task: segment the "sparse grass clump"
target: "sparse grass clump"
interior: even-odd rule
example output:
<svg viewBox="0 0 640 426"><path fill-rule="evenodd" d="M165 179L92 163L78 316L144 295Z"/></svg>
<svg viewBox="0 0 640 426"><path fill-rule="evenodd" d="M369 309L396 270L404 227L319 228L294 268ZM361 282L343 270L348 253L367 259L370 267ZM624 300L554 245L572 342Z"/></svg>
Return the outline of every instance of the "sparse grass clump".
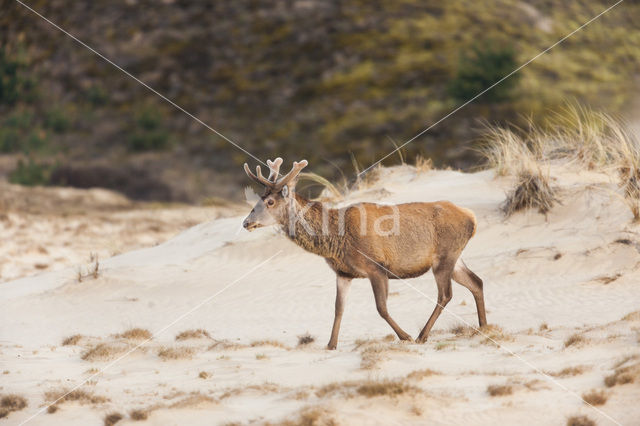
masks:
<svg viewBox="0 0 640 426"><path fill-rule="evenodd" d="M23 397L19 395L13 394L9 394L7 395L2 395L0 398L0 418L6 417L12 412L19 411L23 409L27 406L27 400Z"/></svg>
<svg viewBox="0 0 640 426"><path fill-rule="evenodd" d="M191 358L195 352L194 348L186 347L172 347L168 348L163 348L158 351L158 355L161 359L165 360L169 360L186 359Z"/></svg>
<svg viewBox="0 0 640 426"><path fill-rule="evenodd" d="M620 367L616 368L613 374L609 376L605 377L604 382L607 387L612 387L617 385L621 385L635 382L636 380L640 378L640 363L634 363L636 364L629 365L625 367Z"/></svg>
<svg viewBox="0 0 640 426"><path fill-rule="evenodd" d="M582 374L588 369L588 367L583 365L578 365L580 366L568 367L563 369L557 372L552 372L548 373L549 375L557 377L563 377L574 376Z"/></svg>
<svg viewBox="0 0 640 426"><path fill-rule="evenodd" d="M152 338L152 333L148 330L140 328L132 328L120 334L115 335L116 338L121 338L129 340L147 340Z"/></svg>
<svg viewBox="0 0 640 426"><path fill-rule="evenodd" d="M142 421L147 419L149 414L149 412L145 410L139 409L135 409L137 410L132 410L129 414L130 418L135 421Z"/></svg>
<svg viewBox="0 0 640 426"><path fill-rule="evenodd" d="M260 341L255 341L250 344L250 347L271 346L280 348L285 349L289 349L286 345L278 341L272 340L262 340Z"/></svg>
<svg viewBox="0 0 640 426"><path fill-rule="evenodd" d="M513 190L507 194L507 198L500 207L507 218L518 211L534 208L540 213L547 214L558 200L557 195L557 190L551 186L549 174L544 172L538 165L533 168L519 171L516 178L516 184Z"/></svg>
<svg viewBox="0 0 640 426"><path fill-rule="evenodd" d="M487 390L488 394L493 397L496 396L502 396L511 395L513 392L513 387L509 385L488 385Z"/></svg>
<svg viewBox="0 0 640 426"><path fill-rule="evenodd" d="M622 320L627 321L640 321L640 311L636 311L628 314L623 317Z"/></svg>
<svg viewBox="0 0 640 426"><path fill-rule="evenodd" d="M194 329L192 330L187 330L180 333L175 337L175 340L178 341L192 339L197 339L204 338L211 339L210 334L206 330L202 329Z"/></svg>
<svg viewBox="0 0 640 426"><path fill-rule="evenodd" d="M384 361L389 353L396 352L405 352L403 353L411 352L411 349L404 345L400 344L395 344L383 343L373 340L375 341L368 341L359 344L356 340L356 348L362 348L360 353L361 357L361 368L367 370L376 368L380 362Z"/></svg>
<svg viewBox="0 0 640 426"><path fill-rule="evenodd" d="M439 375L440 373L436 371L429 369L424 369L420 370L417 370L412 372L407 375L407 379L414 380L420 380L426 377L429 377L435 375Z"/></svg>
<svg viewBox="0 0 640 426"><path fill-rule="evenodd" d="M588 404L596 406L605 404L608 398L607 394L603 391L593 390L589 392L582 395L582 399Z"/></svg>
<svg viewBox="0 0 640 426"><path fill-rule="evenodd" d="M106 426L110 426L114 425L123 419L123 415L119 413L111 413L107 415L106 415L104 419L104 425Z"/></svg>
<svg viewBox="0 0 640 426"><path fill-rule="evenodd" d="M577 334L573 334L565 340L564 345L565 348L568 347L582 344L582 343L586 342L586 339L581 335Z"/></svg>
<svg viewBox="0 0 640 426"><path fill-rule="evenodd" d="M108 401L107 397L96 395L88 391L81 389L76 389L70 392L66 389L60 389L62 390L48 391L44 394L47 401L54 402L57 404L61 404L67 402L78 402L82 404L100 404Z"/></svg>
<svg viewBox="0 0 640 426"><path fill-rule="evenodd" d="M316 339L312 336L308 334L305 334L298 337L298 346L303 346L308 345L314 342L315 340Z"/></svg>
<svg viewBox="0 0 640 426"><path fill-rule="evenodd" d="M592 420L586 416L582 415L578 415L580 416L573 416L568 418L567 421L566 425L569 426L596 426L596 423Z"/></svg>
<svg viewBox="0 0 640 426"><path fill-rule="evenodd" d="M418 391L419 389L414 386L408 385L401 381L386 380L382 381L368 381L361 384L356 388L357 394L370 398L380 396L394 396L410 392Z"/></svg>
<svg viewBox="0 0 640 426"><path fill-rule="evenodd" d="M107 343L101 343L96 345L92 348L88 350L83 354L81 358L86 361L104 361L113 359L118 356L126 352L129 347L121 344Z"/></svg>
<svg viewBox="0 0 640 426"><path fill-rule="evenodd" d="M338 424L330 415L329 411L320 407L306 407L299 412L296 418L290 419L292 418L286 419L278 423L265 423L269 426L335 426Z"/></svg>
<svg viewBox="0 0 640 426"><path fill-rule="evenodd" d="M78 344L78 343L83 337L83 336L79 334L75 334L64 339L62 343L63 346L74 345Z"/></svg>
<svg viewBox="0 0 640 426"><path fill-rule="evenodd" d="M198 376L199 378L203 379L207 379L211 376L210 375L209 373L205 371L201 371Z"/></svg>

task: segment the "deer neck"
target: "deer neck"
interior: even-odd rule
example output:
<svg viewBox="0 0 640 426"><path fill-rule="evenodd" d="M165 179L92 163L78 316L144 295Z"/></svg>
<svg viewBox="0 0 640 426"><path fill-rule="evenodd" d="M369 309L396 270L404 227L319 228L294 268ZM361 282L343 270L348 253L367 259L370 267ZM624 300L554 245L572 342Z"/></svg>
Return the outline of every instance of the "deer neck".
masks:
<svg viewBox="0 0 640 426"><path fill-rule="evenodd" d="M284 223L281 224L285 233L290 239L303 248L308 251L326 258L339 258L343 251L343 238L339 237L331 225L336 214L335 209L329 209L321 203L308 200L298 194L294 194L294 198L288 208Z"/></svg>

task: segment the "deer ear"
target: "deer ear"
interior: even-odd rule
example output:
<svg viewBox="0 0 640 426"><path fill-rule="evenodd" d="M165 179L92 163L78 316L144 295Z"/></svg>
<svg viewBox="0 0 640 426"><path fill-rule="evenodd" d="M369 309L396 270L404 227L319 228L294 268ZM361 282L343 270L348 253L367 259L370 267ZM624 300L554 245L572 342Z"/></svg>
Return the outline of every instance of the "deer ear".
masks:
<svg viewBox="0 0 640 426"><path fill-rule="evenodd" d="M289 189L287 185L286 185L282 188L281 193L284 198L287 198L289 194Z"/></svg>

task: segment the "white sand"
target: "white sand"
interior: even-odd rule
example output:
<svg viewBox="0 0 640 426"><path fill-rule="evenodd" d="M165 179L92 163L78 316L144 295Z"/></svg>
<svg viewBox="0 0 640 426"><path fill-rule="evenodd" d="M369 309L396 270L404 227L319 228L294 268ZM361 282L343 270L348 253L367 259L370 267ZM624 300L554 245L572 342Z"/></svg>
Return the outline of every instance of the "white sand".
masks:
<svg viewBox="0 0 640 426"><path fill-rule="evenodd" d="M449 330L463 320L477 326L474 302L468 291L454 283L454 296L425 345L380 341L393 331L378 317L368 281L356 279L348 300L337 351L325 351L333 317L334 275L322 259L303 251L271 228L248 233L240 228L242 216L214 220L194 227L161 245L102 260L98 278L88 277L79 283L75 267L0 284L0 371L0 394L15 393L27 397L29 407L10 414L3 424L20 424L45 406L45 392L75 387L111 361L85 361L80 356L99 342L127 346L126 340L111 336L136 326L157 332L211 296L216 296L156 336L151 341L89 381L80 388L110 399L102 403L63 402L55 414L39 413L29 424L102 424L105 414L117 411L125 416L119 424L135 423L129 417L130 409L150 409L147 424L200 424L296 420L304 407L320 407L324 416L343 424L564 424L570 415L585 414L599 424L614 424L606 415L623 424L638 424L640 392L638 382L606 388L603 381L626 356L639 356L640 318L621 320L628 313L640 310L638 226L632 225L629 209L612 193L616 186L602 174L553 170L563 203L546 216L530 211L505 220L498 209L511 182L507 178L494 179L492 172L466 174L450 171L419 173L408 167L386 169L383 181L373 188L352 194L348 199L390 202L446 199L475 210L480 228L463 254L464 261L484 280L488 320L505 331L498 339L503 348L483 343L483 336L457 336ZM391 282L389 309L396 322L415 337L433 310L436 290L432 274L414 280ZM369 397L357 393L358 381L397 379L420 390L392 396ZM604 389L609 399L595 411L576 396L593 389ZM191 347L194 352L189 359L162 360L157 353L163 347ZM181 330L205 328L212 337L176 342L174 338ZM582 375L549 378L535 371L553 372L579 365L586 366ZM511 384L512 395L490 397L487 386ZM327 384L354 381L354 385L339 385L340 391L318 395L317 390ZM410 372L428 368L441 373L418 379L406 378ZM311 345L296 348L298 337L308 332L317 339ZM577 332L587 339L565 349L564 340ZM362 368L368 350L381 359L371 368ZM84 336L76 345L61 346L64 338L78 333ZM266 340L280 342L288 348L251 343ZM251 270L278 252L274 258L256 270ZM208 372L209 378L198 378L200 372ZM363 339L380 340L361 345ZM549 330L538 330L544 322Z"/></svg>

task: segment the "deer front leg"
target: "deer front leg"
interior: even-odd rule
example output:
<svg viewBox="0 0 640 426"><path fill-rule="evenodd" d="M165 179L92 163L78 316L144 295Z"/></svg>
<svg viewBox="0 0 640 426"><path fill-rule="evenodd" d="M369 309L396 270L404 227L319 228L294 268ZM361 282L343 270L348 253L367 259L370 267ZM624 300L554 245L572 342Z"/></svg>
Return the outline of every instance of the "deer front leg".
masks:
<svg viewBox="0 0 640 426"><path fill-rule="evenodd" d="M337 346L338 336L345 303L348 292L349 291L352 279L338 275L337 276L335 311L334 322L329 343L327 347L331 350L335 350Z"/></svg>
<svg viewBox="0 0 640 426"><path fill-rule="evenodd" d="M413 341L410 335L401 329L395 321L391 317L387 310L388 280L386 274L380 271L376 271L369 276L374 294L377 310L380 315L392 328L396 333L400 340L409 341Z"/></svg>

